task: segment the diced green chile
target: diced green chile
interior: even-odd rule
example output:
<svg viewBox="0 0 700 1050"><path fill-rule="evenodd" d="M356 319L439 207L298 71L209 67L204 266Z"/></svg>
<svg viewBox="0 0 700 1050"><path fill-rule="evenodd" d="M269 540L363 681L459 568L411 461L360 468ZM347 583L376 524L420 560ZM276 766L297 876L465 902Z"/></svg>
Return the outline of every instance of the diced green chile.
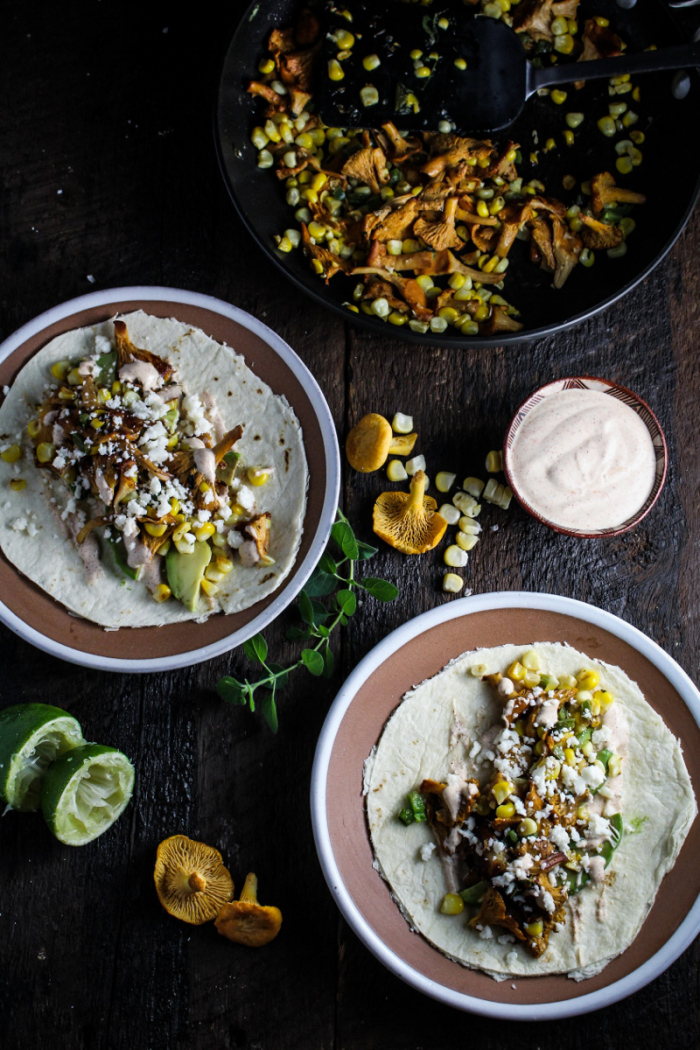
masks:
<svg viewBox="0 0 700 1050"><path fill-rule="evenodd" d="M460 891L459 895L466 905L476 905L480 903L489 885L486 881L481 881Z"/></svg>
<svg viewBox="0 0 700 1050"><path fill-rule="evenodd" d="M416 822L426 822L427 818L425 806L425 798L417 791L413 791L408 794L407 799L411 808Z"/></svg>

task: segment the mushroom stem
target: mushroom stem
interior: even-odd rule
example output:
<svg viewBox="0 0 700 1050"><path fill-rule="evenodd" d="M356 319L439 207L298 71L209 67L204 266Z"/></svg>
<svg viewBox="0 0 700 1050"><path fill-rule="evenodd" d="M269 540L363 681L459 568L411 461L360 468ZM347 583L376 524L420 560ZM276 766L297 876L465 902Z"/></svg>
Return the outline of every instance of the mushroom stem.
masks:
<svg viewBox="0 0 700 1050"><path fill-rule="evenodd" d="M410 485L410 495L406 511L411 512L422 507L422 503L425 489L426 477L424 471L420 470L414 475Z"/></svg>
<svg viewBox="0 0 700 1050"><path fill-rule="evenodd" d="M253 904L258 904L257 891L258 883L257 876L253 873L248 873L239 899Z"/></svg>
<svg viewBox="0 0 700 1050"><path fill-rule="evenodd" d="M195 871L189 876L188 885L193 892L202 892L207 886L206 880L199 872Z"/></svg>

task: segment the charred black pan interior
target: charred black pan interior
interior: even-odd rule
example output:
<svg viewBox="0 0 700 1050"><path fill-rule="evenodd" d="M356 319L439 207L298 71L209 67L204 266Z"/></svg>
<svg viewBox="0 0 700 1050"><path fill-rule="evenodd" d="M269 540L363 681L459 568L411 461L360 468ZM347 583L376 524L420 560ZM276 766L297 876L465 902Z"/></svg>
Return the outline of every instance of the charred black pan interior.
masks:
<svg viewBox="0 0 700 1050"><path fill-rule="evenodd" d="M681 101L672 95L672 71L634 78L641 90L639 130L644 131L643 162L625 182L626 187L645 193L648 202L635 210L636 228L629 237L627 255L612 260L599 251L594 267L576 266L562 289L552 289L550 276L529 262L526 243L515 243L503 295L521 311L523 331L467 338L454 329L421 335L362 314L350 313L342 304L350 300L358 278L337 274L327 285L313 273L300 249L286 255L275 247L274 237L296 223L274 170L257 168L257 151L249 139L253 125L260 123L265 102L246 93L248 83L255 76L271 28L292 25L301 7L299 0L263 0L251 4L233 37L224 62L215 119L216 140L223 177L242 220L264 251L300 290L354 322L385 336L394 335L405 341L434 346L484 346L512 344L549 335L577 323L612 304L651 272L677 240L700 193L700 163L696 143L700 119L700 77L693 72L691 91ZM507 136L520 142L524 160L518 174L544 182L548 193L562 198L562 177L571 174L580 182L596 172L615 169L614 140L604 138L595 120L608 111L607 81L589 83L579 92L572 92L564 106L554 106L550 99L533 97ZM659 0L648 0L624 10L611 0L581 0L580 18L605 15L631 50L685 41L669 8ZM565 112L572 109L595 115L576 130L575 144L543 152L541 146L551 134L560 144ZM538 165L532 168L526 160L535 148L534 131L540 148Z"/></svg>

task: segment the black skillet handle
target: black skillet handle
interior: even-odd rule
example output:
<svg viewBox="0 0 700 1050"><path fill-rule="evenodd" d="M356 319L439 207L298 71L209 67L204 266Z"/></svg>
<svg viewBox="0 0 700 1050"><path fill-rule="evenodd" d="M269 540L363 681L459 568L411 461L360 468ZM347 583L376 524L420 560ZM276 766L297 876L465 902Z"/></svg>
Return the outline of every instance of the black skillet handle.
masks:
<svg viewBox="0 0 700 1050"><path fill-rule="evenodd" d="M626 74L648 73L700 66L700 41L693 44L669 47L610 58L571 63L544 68L537 68L528 63L526 96L528 97L541 88L570 83L575 81L614 77Z"/></svg>

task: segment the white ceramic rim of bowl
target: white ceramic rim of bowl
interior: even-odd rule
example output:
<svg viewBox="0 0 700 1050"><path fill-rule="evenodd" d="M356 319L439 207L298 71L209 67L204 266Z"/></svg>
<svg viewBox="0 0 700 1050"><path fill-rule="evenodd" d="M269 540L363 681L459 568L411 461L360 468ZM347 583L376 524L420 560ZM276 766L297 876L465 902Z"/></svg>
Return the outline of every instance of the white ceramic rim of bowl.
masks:
<svg viewBox="0 0 700 1050"><path fill-rule="evenodd" d="M668 968L692 942L700 931L700 897L696 900L681 924L658 952L630 974L606 987L573 999L545 1003L511 1004L482 999L455 991L429 979L407 964L383 943L368 924L347 891L336 863L328 828L326 804L327 773L335 737L345 714L358 690L391 653L425 631L445 621L472 613L501 608L521 608L559 612L599 626L631 645L654 664L675 688L700 726L700 693L689 677L661 647L636 628L610 613L575 599L541 593L513 592L493 592L463 598L421 614L394 631L367 654L342 687L330 709L320 735L313 765L311 787L311 814L316 847L324 876L346 921L364 944L391 972L417 990L449 1006L500 1020L551 1020L580 1015L608 1006L638 991Z"/></svg>
<svg viewBox="0 0 700 1050"><path fill-rule="evenodd" d="M292 580L283 583L275 599L245 627L213 643L172 656L134 660L100 656L75 649L47 637L27 624L0 600L0 620L16 634L41 650L72 663L96 669L132 673L147 673L171 670L200 663L226 653L266 627L280 615L302 589L324 550L335 517L340 487L340 454L334 422L324 395L311 372L291 347L269 327L242 309L212 296L182 289L157 286L127 286L96 291L70 300L51 308L25 324L0 344L0 361L4 360L20 346L49 326L79 311L121 301L148 300L183 304L207 310L231 319L263 339L280 357L304 386L320 425L327 466L327 481L319 523L308 552Z"/></svg>

